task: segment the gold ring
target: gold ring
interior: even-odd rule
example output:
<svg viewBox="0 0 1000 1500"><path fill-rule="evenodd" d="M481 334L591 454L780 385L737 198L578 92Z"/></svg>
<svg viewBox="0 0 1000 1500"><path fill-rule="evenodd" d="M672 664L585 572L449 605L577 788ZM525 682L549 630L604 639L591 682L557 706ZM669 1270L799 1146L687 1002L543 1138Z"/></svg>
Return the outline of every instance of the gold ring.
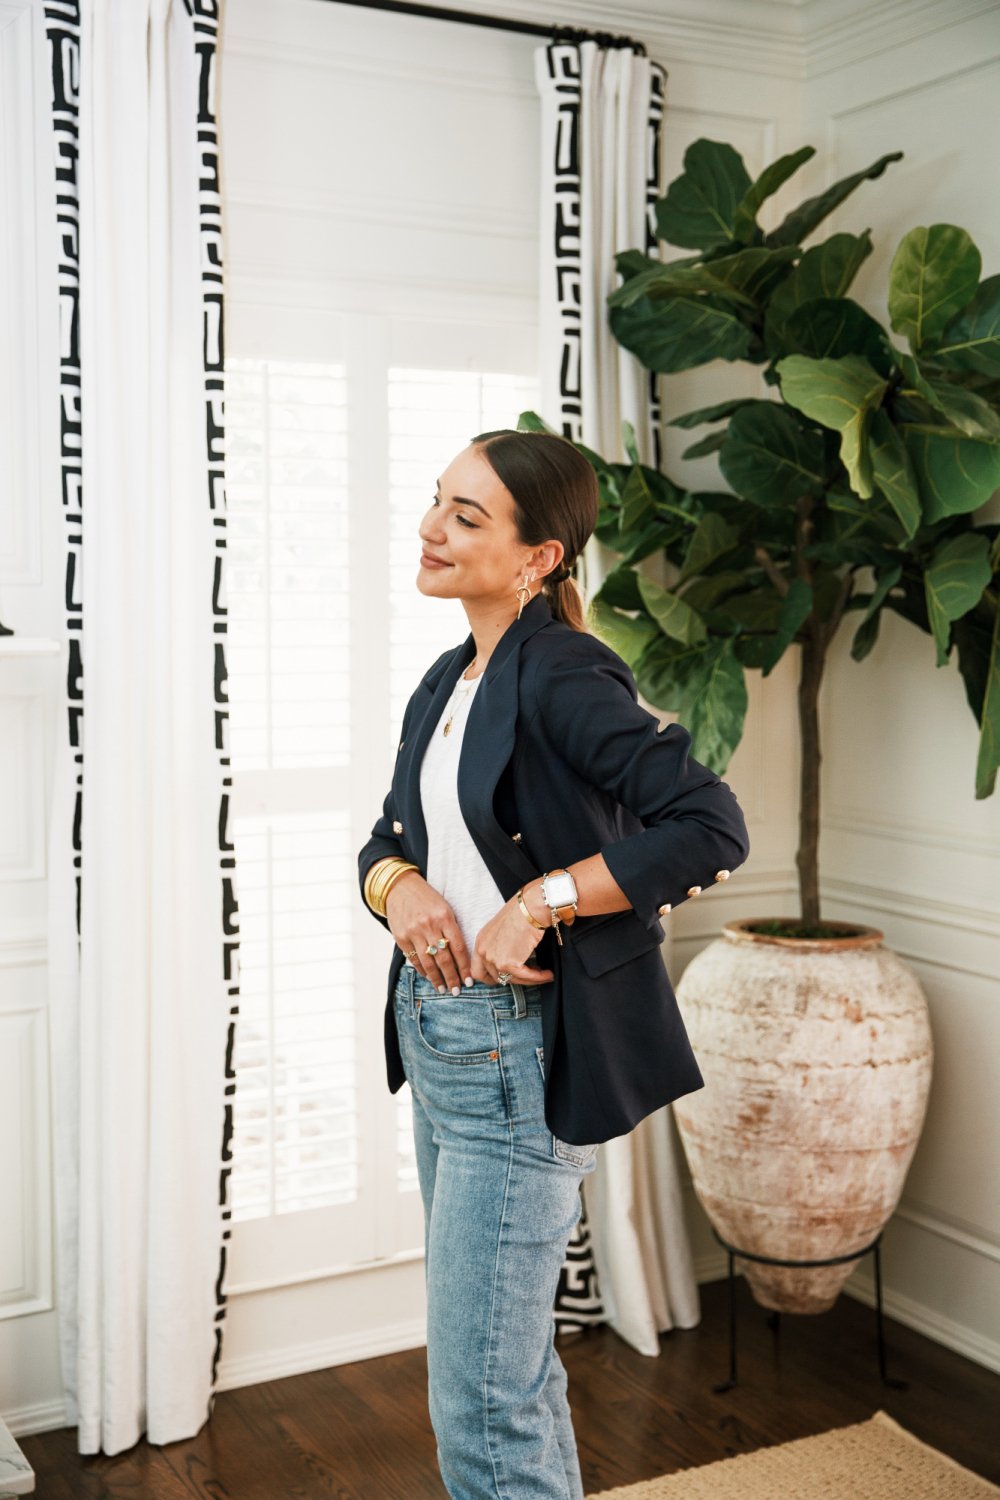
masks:
<svg viewBox="0 0 1000 1500"><path fill-rule="evenodd" d="M410 958L416 956L417 950L411 950L405 953L403 957Z"/></svg>
<svg viewBox="0 0 1000 1500"><path fill-rule="evenodd" d="M442 936L437 943L438 950L441 951L447 949L449 941L446 936Z"/></svg>

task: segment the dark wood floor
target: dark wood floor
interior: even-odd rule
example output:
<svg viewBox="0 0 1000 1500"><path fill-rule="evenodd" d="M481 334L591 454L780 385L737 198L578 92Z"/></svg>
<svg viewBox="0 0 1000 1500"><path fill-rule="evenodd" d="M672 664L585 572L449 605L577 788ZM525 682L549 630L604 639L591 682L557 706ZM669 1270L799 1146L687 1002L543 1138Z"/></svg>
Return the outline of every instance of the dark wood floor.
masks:
<svg viewBox="0 0 1000 1500"><path fill-rule="evenodd" d="M897 1324L888 1323L890 1371L912 1383L905 1393L882 1388L875 1369L874 1313L844 1296L830 1313L814 1318L784 1318L777 1340L740 1281L741 1384L722 1396L710 1390L727 1372L726 1286L721 1281L702 1288L704 1316L699 1329L666 1335L659 1360L640 1357L606 1328L559 1341L567 1367L586 1490L590 1493L857 1422L882 1407L911 1432L987 1478L1000 1483L1000 1377ZM117 1458L80 1459L70 1429L21 1440L23 1449L37 1471L40 1500L313 1500L444 1500L427 1412L425 1352L418 1350L221 1394L212 1420L195 1439L158 1450L143 1444Z"/></svg>

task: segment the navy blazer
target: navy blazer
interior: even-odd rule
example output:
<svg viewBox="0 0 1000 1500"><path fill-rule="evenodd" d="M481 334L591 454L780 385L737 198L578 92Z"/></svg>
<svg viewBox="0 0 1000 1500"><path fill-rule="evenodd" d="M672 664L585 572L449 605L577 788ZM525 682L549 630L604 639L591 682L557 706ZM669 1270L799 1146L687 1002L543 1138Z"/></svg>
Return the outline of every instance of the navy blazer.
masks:
<svg viewBox="0 0 1000 1500"><path fill-rule="evenodd" d="M660 908L680 905L693 885L709 888L720 870L733 870L745 860L749 849L744 819L733 793L715 774L689 757L690 735L677 725L660 731L657 720L638 705L633 676L621 659L594 637L554 621L544 597L536 596L496 646L468 714L458 773L458 798L469 831L504 899L545 871L574 864L600 852L634 910L576 919L559 948L550 931L536 949L538 961L556 977L541 988L546 1122L555 1136L574 1145L601 1142L628 1132L646 1115L703 1085L661 957ZM426 746L459 677L476 655L472 637L440 658L421 681L407 707L392 785L381 816L359 857L360 882L375 861L395 855L426 869L428 845L420 798L420 771ZM405 1082L393 1012L394 989L405 958L397 946L390 966L385 1036L389 1088L395 1093Z"/></svg>

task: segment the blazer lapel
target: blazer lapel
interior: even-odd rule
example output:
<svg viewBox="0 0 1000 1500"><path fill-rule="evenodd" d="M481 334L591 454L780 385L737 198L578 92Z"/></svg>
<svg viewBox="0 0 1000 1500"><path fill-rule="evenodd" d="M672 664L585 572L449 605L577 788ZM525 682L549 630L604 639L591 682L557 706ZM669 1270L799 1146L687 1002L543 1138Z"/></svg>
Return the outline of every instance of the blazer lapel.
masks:
<svg viewBox="0 0 1000 1500"><path fill-rule="evenodd" d="M429 740L458 680L475 656L475 644L471 634L438 673L429 675L422 683L428 694L424 715L415 723L410 723L397 770L400 783L396 804L405 830L406 845L414 862L425 872L427 868L428 842L420 795L420 775L423 758Z"/></svg>
<svg viewBox="0 0 1000 1500"><path fill-rule="evenodd" d="M539 595L527 606L520 619L511 625L493 652L482 683L473 698L463 740L458 777L458 797L466 825L501 893L507 900L521 885L539 875L525 853L498 824L493 809L494 791L514 749L518 705L519 656L522 643L552 620L547 602Z"/></svg>

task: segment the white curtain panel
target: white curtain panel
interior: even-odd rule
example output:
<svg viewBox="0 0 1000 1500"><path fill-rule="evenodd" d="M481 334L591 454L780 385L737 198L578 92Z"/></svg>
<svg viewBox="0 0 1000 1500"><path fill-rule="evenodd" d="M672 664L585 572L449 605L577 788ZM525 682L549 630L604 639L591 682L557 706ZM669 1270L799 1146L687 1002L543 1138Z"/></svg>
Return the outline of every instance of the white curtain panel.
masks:
<svg viewBox="0 0 1000 1500"><path fill-rule="evenodd" d="M53 54L58 216L63 237L79 205L79 272L62 277L64 316L74 316L78 292L83 501L74 533L86 622L84 683L69 706L86 710L86 781L80 715L62 747L54 833L50 928L57 969L54 993L58 1210L64 1371L69 1421L78 1420L80 1452L120 1453L143 1435L160 1444L194 1435L208 1416L224 1298L225 1105L226 1029L235 1000L233 866L226 824L224 601L216 559L226 544L220 439L222 386L220 229L213 68L218 20L215 0L83 0L79 6L57 0L47 10ZM80 876L79 984L75 984L76 900L66 828L75 784L77 801L76 874ZM72 615L66 638L80 640L80 615ZM70 207L64 169L70 155L73 178ZM69 140L80 154L58 153Z"/></svg>
<svg viewBox="0 0 1000 1500"><path fill-rule="evenodd" d="M665 76L661 67L627 49L605 49L586 42L554 44L536 51L536 78L542 102L540 321L540 414L558 431L588 445L611 461L623 461L622 421L632 423L641 459L655 467L660 459L656 384L635 358L618 345L610 331L606 298L620 283L613 257L631 247L658 254L652 206L660 195L660 138ZM668 1110L660 1110L629 1135L603 1145L585 1192L604 1314L617 1332L642 1354L657 1355L659 1331L696 1325L701 1314L683 1212L680 1152ZM595 544L587 564L588 584L601 576L602 552Z"/></svg>
<svg viewBox="0 0 1000 1500"><path fill-rule="evenodd" d="M541 414L555 429L590 446L610 461L625 460L620 427L624 419L633 425L642 461L655 465L659 456L655 383L635 358L617 344L610 331L606 298L620 283L613 257L631 247L658 254L651 213L660 188L659 145L665 82L664 69L628 49L602 49L594 42L554 44L536 51L536 77L542 104L541 245L539 321Z"/></svg>

